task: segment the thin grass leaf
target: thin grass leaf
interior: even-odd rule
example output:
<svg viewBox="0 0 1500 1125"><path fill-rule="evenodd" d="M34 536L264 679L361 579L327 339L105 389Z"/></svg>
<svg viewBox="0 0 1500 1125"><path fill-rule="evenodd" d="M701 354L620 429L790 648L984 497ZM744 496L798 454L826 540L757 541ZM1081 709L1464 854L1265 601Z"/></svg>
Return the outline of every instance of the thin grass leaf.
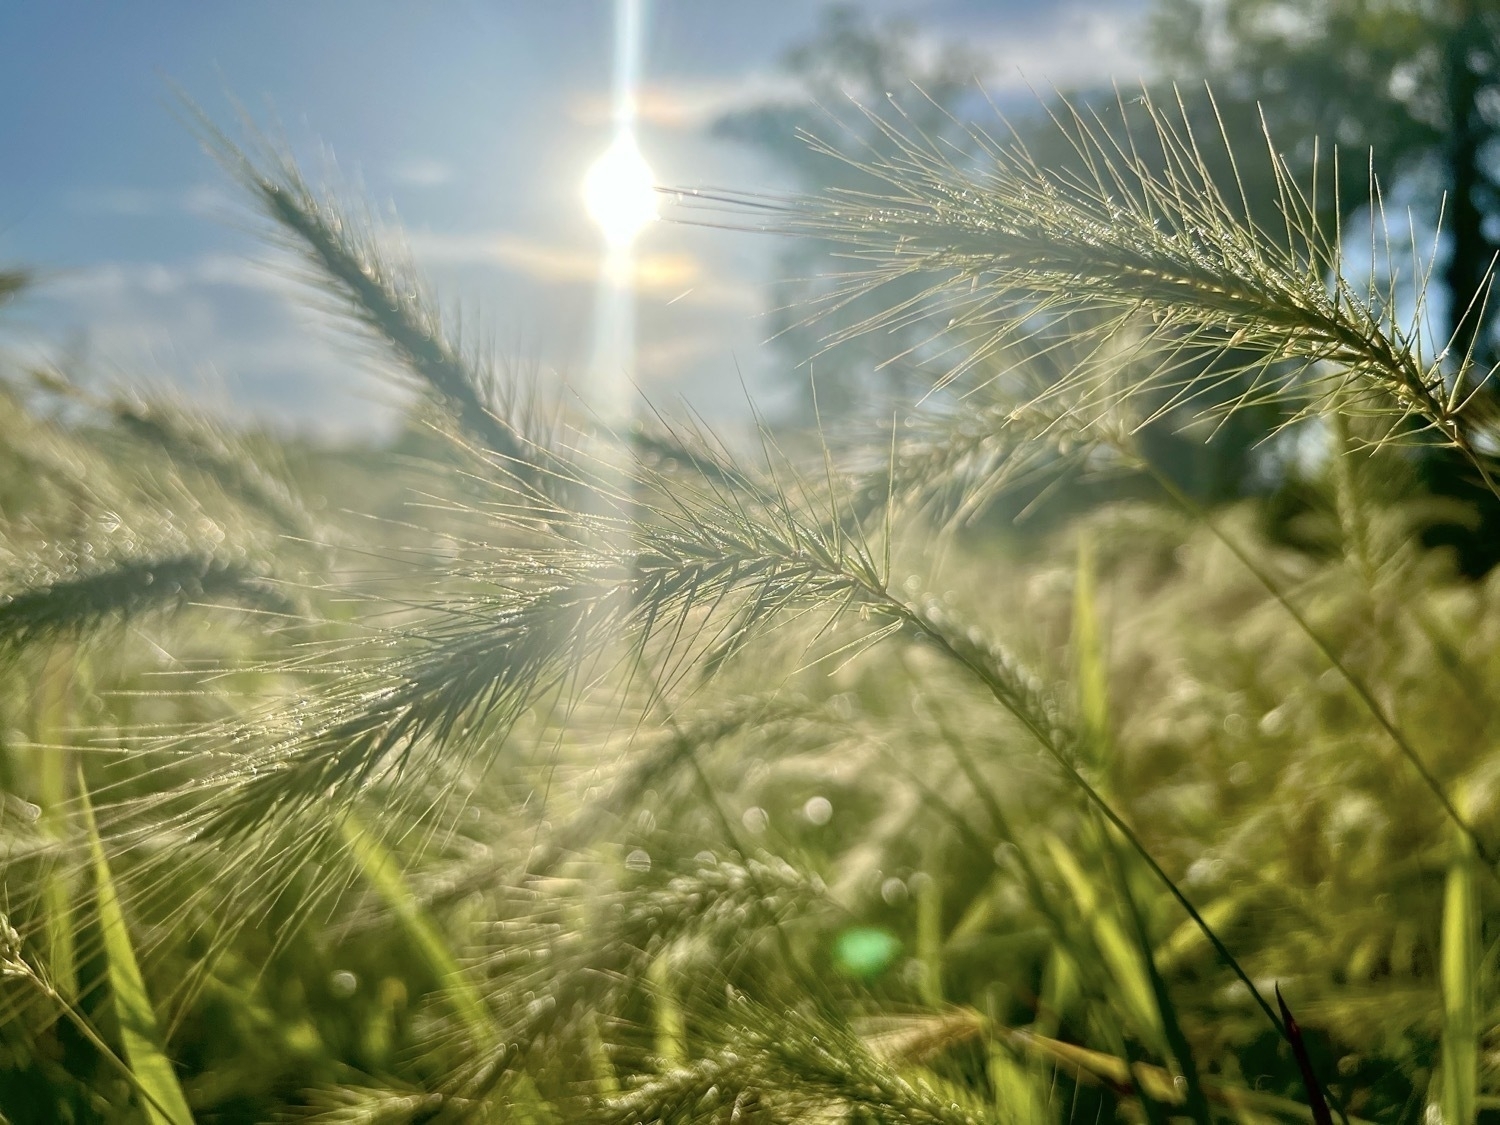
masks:
<svg viewBox="0 0 1500 1125"><path fill-rule="evenodd" d="M1286 1036L1294 1055L1308 1099L1308 1104L1315 1125L1332 1125L1332 1117L1321 1085L1318 1079L1300 1029L1277 985L1275 992Z"/></svg>
<svg viewBox="0 0 1500 1125"><path fill-rule="evenodd" d="M655 1052L666 1067L681 1066L689 1059L688 1049L686 1015L674 976L673 954L670 947L653 960L645 976L651 987L651 996Z"/></svg>
<svg viewBox="0 0 1500 1125"><path fill-rule="evenodd" d="M986 1074L995 1093L995 1108L1000 1119L1010 1125L1032 1125L1049 1120L1047 1113L1049 1075L1033 1060L1029 1063L1006 1045L1002 1038L993 1038L986 1045Z"/></svg>
<svg viewBox="0 0 1500 1125"><path fill-rule="evenodd" d="M1479 960L1481 955L1478 859L1472 841L1465 834L1454 832L1453 855L1448 864L1443 906L1440 967L1443 1014L1441 1042L1441 1114L1444 1125L1473 1125L1477 1112L1480 1037L1482 1033Z"/></svg>
<svg viewBox="0 0 1500 1125"><path fill-rule="evenodd" d="M445 999L459 1018L467 1034L479 1050L493 1049L499 1038L498 1030L485 1003L438 929L409 888L394 857L361 825L353 812L344 815L340 823L340 832L356 861L361 873L393 913L430 975L438 981Z"/></svg>
<svg viewBox="0 0 1500 1125"><path fill-rule="evenodd" d="M1086 529L1079 537L1075 580L1071 646L1078 697L1078 714L1085 754L1094 766L1107 772L1109 745L1108 670L1097 599L1097 581L1093 542Z"/></svg>
<svg viewBox="0 0 1500 1125"><path fill-rule="evenodd" d="M78 778L78 799L92 858L95 881L95 899L113 1006L118 1022L125 1055L144 1102L143 1108L152 1125L192 1125L193 1119L170 1059L164 1053L155 1013L140 971L81 771Z"/></svg>
<svg viewBox="0 0 1500 1125"><path fill-rule="evenodd" d="M1167 1045L1155 996L1140 950L1127 936L1119 918L1105 906L1094 880L1079 858L1061 839L1050 833L1044 840L1053 865L1072 894L1081 915L1091 934L1093 949L1115 990L1112 1000L1127 1012L1134 1030L1141 1040L1160 1055L1166 1054Z"/></svg>
<svg viewBox="0 0 1500 1125"><path fill-rule="evenodd" d="M57 1005L63 1015L76 1030L123 1079L140 1098L149 1111L158 1106L155 1097L126 1059L120 1057L78 1007L58 992L46 975L38 971L24 959L22 938L4 914L0 914L0 980L23 981Z"/></svg>
<svg viewBox="0 0 1500 1125"><path fill-rule="evenodd" d="M37 794L42 810L41 818L47 834L58 843L66 839L70 828L67 814L69 755L61 749L73 726L68 704L72 672L68 664L79 659L78 654L61 651L50 654L37 683L34 701L36 715L35 726L44 749L39 750L36 770ZM46 952L45 964L50 982L66 1002L73 1003L78 999L76 948L77 917L74 910L74 875L64 864L49 864L42 876L41 904Z"/></svg>
<svg viewBox="0 0 1500 1125"><path fill-rule="evenodd" d="M1183 1029L1177 1008L1156 959L1145 915L1132 890L1125 864L1127 856L1121 853L1114 837L1104 825L1096 821L1102 851L1116 887L1117 895L1135 941L1138 954L1150 984L1155 1008L1167 1046L1182 1075L1184 1103L1190 1116L1200 1125L1212 1125L1212 1116L1193 1049Z"/></svg>
<svg viewBox="0 0 1500 1125"><path fill-rule="evenodd" d="M919 982L919 992L924 1003L935 1010L943 1004L944 948L942 886L938 879L924 869L913 881L916 912L916 930L915 957L922 970ZM941 870L940 866L931 860L936 858L936 848L930 846L928 868Z"/></svg>

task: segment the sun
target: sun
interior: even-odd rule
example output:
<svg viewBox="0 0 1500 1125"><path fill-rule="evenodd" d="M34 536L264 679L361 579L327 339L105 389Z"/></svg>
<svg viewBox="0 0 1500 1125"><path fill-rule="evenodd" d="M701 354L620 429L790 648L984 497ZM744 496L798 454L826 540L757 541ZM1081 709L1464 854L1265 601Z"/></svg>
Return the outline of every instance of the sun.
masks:
<svg viewBox="0 0 1500 1125"><path fill-rule="evenodd" d="M621 131L601 156L590 166L583 180L582 193L587 213L599 227L610 245L623 247L632 243L644 227L657 218L657 196L654 177L631 131Z"/></svg>

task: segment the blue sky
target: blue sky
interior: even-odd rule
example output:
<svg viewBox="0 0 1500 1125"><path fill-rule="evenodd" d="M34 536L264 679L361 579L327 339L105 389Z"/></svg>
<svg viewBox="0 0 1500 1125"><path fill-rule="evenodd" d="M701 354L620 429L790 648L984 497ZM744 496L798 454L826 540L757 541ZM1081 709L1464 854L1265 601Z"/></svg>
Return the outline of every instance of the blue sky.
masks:
<svg viewBox="0 0 1500 1125"><path fill-rule="evenodd" d="M233 95L262 128L285 137L312 178L329 180L382 216L399 217L415 257L446 303L462 306L507 355L566 377L587 359L599 244L583 213L577 186L588 163L606 144L613 21L610 0L246 0L239 2L0 0L0 264L27 264L41 273L38 289L3 321L5 346L15 355L60 354L92 380L156 383L242 416L341 434L389 425L398 393L378 382L274 268L275 257L252 235L243 203L198 146L174 102L173 82L220 122L234 124ZM716 114L766 97L796 97L777 65L786 50L816 30L820 6L797 0L647 0L641 144L662 183L775 189L778 173L755 154L705 136ZM730 417L743 402L740 377L768 395L775 381L762 320L773 247L759 237L656 223L641 240L640 384L655 399L686 397L714 418ZM863 4L873 17L906 16L930 42L958 38L995 60L986 84L1056 81L1059 85L1138 76L1141 0L892 0Z"/></svg>

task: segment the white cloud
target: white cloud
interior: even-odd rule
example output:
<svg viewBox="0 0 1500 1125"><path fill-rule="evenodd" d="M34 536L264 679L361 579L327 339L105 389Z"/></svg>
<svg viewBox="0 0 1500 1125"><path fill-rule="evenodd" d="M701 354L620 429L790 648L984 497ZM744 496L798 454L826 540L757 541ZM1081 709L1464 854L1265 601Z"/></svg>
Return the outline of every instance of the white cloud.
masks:
<svg viewBox="0 0 1500 1125"><path fill-rule="evenodd" d="M198 258L176 263L144 261L130 262L107 261L76 269L60 272L42 280L33 295L43 300L51 299L77 304L108 299L119 299L134 293L162 296L206 286L217 286L286 294L297 285L256 262L232 255L206 255Z"/></svg>
<svg viewBox="0 0 1500 1125"><path fill-rule="evenodd" d="M227 214L241 211L244 207L241 198L222 184L214 182L205 182L192 185L177 195L177 205L183 210L194 216L221 219Z"/></svg>
<svg viewBox="0 0 1500 1125"><path fill-rule="evenodd" d="M178 189L152 189L113 185L79 188L68 192L65 201L67 207L78 214L126 218L135 217L150 217L183 213L204 217L221 217L225 212L235 208L237 198L222 185L212 182L200 182Z"/></svg>
<svg viewBox="0 0 1500 1125"><path fill-rule="evenodd" d="M954 29L915 28L904 41L919 69L938 66L943 55L957 45L986 63L974 77L993 91L1068 89L1104 85L1117 80L1123 85L1133 84L1150 71L1140 34L1141 14L1139 4L1057 4L1048 19L996 21L979 30L967 29L961 37ZM647 81L638 92L638 115L644 123L666 129L690 130L702 128L725 114L755 106L806 103L812 97L803 83L787 73L761 70L719 80L704 79ZM612 103L602 94L575 97L569 109L575 122L592 127L607 125L612 118Z"/></svg>
<svg viewBox="0 0 1500 1125"><path fill-rule="evenodd" d="M71 210L82 214L130 217L159 214L163 210L164 193L158 191L120 186L75 189L67 194L66 203Z"/></svg>
<svg viewBox="0 0 1500 1125"><path fill-rule="evenodd" d="M228 255L207 255L180 262L108 262L43 279L31 296L28 335L75 341L67 350L87 370L112 382L170 382L188 396L232 418L248 414L275 423L340 435L367 433L388 424L395 392L371 378L365 364L303 315L308 303L299 284L250 261ZM56 350L24 341L26 354Z"/></svg>
<svg viewBox="0 0 1500 1125"><path fill-rule="evenodd" d="M714 356L722 350L722 341L717 334L678 332L672 335L644 341L638 349L637 368L643 381L658 382L681 378L708 357Z"/></svg>
<svg viewBox="0 0 1500 1125"><path fill-rule="evenodd" d="M416 231L406 237L419 261L435 265L493 265L531 280L554 285L593 285L598 280L601 262L598 250L538 240L507 232L471 233ZM642 297L667 301L685 301L695 305L749 311L761 306L759 285L713 278L695 255L682 251L645 251L636 256L634 279L636 291Z"/></svg>
<svg viewBox="0 0 1500 1125"><path fill-rule="evenodd" d="M339 435L366 433L388 426L404 393L372 374L367 362L307 310L318 303L301 282L253 260L228 254L206 254L175 261L105 261L43 277L30 299L28 336L70 342L80 369L113 382L163 381L211 409ZM408 238L415 257L441 274L457 267L482 267L464 278L441 278L450 294L455 280L504 322L512 317L516 351L550 367L577 366L587 353L600 251L581 227L571 240L505 231L413 231ZM638 368L644 381L712 397L726 380L737 387L733 355L747 356L762 333L752 324L764 301L757 279L719 268L705 249L682 245L692 235L665 223L645 238L635 269L641 311ZM483 339L487 323L466 318L465 329Z"/></svg>
<svg viewBox="0 0 1500 1125"><path fill-rule="evenodd" d="M394 181L400 184L413 187L435 187L450 183L455 177L455 171L451 165L438 160L422 157L409 157L398 162L389 169L389 174Z"/></svg>
<svg viewBox="0 0 1500 1125"><path fill-rule="evenodd" d="M1021 89L1032 85L1043 91L1049 85L1064 89L1096 86L1117 80L1122 86L1133 84L1146 75L1149 69L1139 36L1140 12L1128 5L1072 7L1059 14L1058 18L1034 29L1031 34L1015 37L995 31L972 45L994 62L983 81L993 89Z"/></svg>
<svg viewBox="0 0 1500 1125"><path fill-rule="evenodd" d="M642 122L662 128L689 130L704 127L723 114L750 106L766 104L797 104L808 99L805 87L790 75L772 71L753 71L723 80L698 79L646 81L637 92L637 114ZM607 125L614 119L610 97L598 94L576 96L570 104L570 115L578 124L594 128Z"/></svg>

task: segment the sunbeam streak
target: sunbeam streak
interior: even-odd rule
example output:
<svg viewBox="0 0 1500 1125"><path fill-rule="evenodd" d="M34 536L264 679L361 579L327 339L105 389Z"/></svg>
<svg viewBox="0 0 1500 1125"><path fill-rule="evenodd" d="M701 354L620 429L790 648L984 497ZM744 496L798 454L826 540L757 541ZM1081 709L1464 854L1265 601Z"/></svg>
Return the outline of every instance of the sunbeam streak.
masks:
<svg viewBox="0 0 1500 1125"><path fill-rule="evenodd" d="M634 241L657 215L654 176L636 140L636 93L639 81L643 12L643 0L616 0L613 99L614 136L610 144L589 168L581 185L585 210L603 234L604 246L597 291L593 350L588 372L590 405L605 419L617 419L624 413L635 374Z"/></svg>

